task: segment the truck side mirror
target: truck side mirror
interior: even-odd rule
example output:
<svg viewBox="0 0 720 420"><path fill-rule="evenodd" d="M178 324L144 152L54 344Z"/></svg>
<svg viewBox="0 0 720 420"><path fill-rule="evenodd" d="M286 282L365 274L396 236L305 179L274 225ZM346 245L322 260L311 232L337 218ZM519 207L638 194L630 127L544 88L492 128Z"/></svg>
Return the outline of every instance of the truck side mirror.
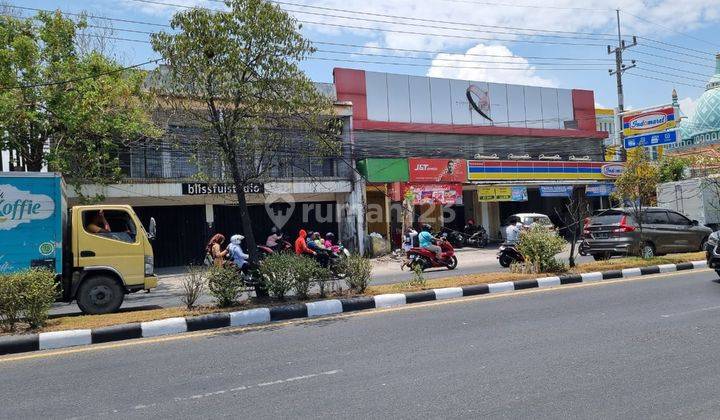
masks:
<svg viewBox="0 0 720 420"><path fill-rule="evenodd" d="M155 217L151 217L149 222L148 233L148 239L152 240L156 238L156 229L157 231L156 222L154 218Z"/></svg>
<svg viewBox="0 0 720 420"><path fill-rule="evenodd" d="M691 222L691 226L699 226L699 222L696 220L692 220Z"/></svg>

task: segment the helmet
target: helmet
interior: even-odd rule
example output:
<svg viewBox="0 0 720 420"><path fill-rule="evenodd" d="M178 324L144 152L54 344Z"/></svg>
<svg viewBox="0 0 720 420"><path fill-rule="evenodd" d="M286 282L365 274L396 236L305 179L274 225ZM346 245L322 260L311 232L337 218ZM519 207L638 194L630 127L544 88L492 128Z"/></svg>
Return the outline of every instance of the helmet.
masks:
<svg viewBox="0 0 720 420"><path fill-rule="evenodd" d="M426 231L430 231L432 230L432 226L429 224L423 224L422 229L422 230Z"/></svg>
<svg viewBox="0 0 720 420"><path fill-rule="evenodd" d="M335 235L331 232L327 232L329 233L326 233L325 238L334 238Z"/></svg>

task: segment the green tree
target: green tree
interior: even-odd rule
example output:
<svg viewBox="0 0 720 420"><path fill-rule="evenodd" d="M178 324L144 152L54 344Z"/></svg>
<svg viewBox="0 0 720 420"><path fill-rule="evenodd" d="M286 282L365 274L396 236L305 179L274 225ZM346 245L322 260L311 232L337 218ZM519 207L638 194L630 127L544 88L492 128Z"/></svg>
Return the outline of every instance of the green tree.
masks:
<svg viewBox="0 0 720 420"><path fill-rule="evenodd" d="M76 22L58 13L39 12L33 20L0 15L0 132L4 133L0 146L12 151L12 170L39 171L46 163L50 170L62 172L78 187L81 181L104 184L116 181L121 177L118 154L121 147L143 138L157 136L161 133L154 125L148 112L150 98L141 89L145 75L144 71L124 68L118 63L95 50L80 50L77 45L78 32L87 27L83 18Z"/></svg>
<svg viewBox="0 0 720 420"><path fill-rule="evenodd" d="M256 258L257 254L244 188L251 182L265 182L275 168L283 164L290 165L297 156L321 156L338 152L338 119L328 118L332 113L332 102L318 92L309 78L299 69L298 64L314 51L311 45L298 31L299 26L295 19L278 7L264 0L228 0L226 12L195 8L175 14L171 21L172 33L162 32L151 36L153 47L166 60L167 68L155 83L170 108L207 132L199 138L198 150L217 151L236 188L240 219L251 257Z"/></svg>
<svg viewBox="0 0 720 420"><path fill-rule="evenodd" d="M647 153L644 148L638 147L628 152L624 170L620 177L615 181L615 190L613 193L613 197L625 206L629 208L638 226L640 234L640 244L643 257L650 257L649 251L646 252L643 231L643 219L644 209L655 204L656 200L656 192L660 177L660 172L658 166L650 160Z"/></svg>
<svg viewBox="0 0 720 420"><path fill-rule="evenodd" d="M690 167L690 163L687 159L680 157L666 156L660 161L659 168L659 181L662 183L682 180L685 175L686 170Z"/></svg>

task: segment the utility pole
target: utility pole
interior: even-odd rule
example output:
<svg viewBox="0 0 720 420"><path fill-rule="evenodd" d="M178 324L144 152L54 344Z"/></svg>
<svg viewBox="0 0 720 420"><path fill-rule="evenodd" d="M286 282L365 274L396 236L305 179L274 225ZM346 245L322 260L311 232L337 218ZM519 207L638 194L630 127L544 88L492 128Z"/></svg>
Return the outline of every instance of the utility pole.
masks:
<svg viewBox="0 0 720 420"><path fill-rule="evenodd" d="M621 35L620 13L620 9L616 9L617 23L618 45L614 50L610 45L607 46L608 54L610 55L615 54L615 70L609 69L609 75L616 75L618 101L617 114L622 114L624 111L624 100L622 76L625 71L630 69L636 67L635 60L631 60L631 65L627 66L623 62L622 54L624 50L637 45L637 39L634 35L632 44L626 44ZM616 129L618 144L621 148L623 144L622 123L622 118L618 115L616 115Z"/></svg>

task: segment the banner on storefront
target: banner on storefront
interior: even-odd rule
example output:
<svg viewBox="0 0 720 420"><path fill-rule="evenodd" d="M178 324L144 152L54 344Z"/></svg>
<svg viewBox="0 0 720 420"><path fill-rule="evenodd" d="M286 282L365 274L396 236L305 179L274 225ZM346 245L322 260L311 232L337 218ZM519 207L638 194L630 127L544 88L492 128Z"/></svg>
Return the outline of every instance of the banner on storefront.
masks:
<svg viewBox="0 0 720 420"><path fill-rule="evenodd" d="M623 134L627 137L668 131L676 128L675 110L673 106L669 106L657 107L656 108L634 111L622 114Z"/></svg>
<svg viewBox="0 0 720 420"><path fill-rule="evenodd" d="M543 161L515 160L510 161L494 160L468 160L467 164L469 181L485 181L526 180L530 181L543 180L605 180L611 178L601 169L608 163L604 162L574 161Z"/></svg>
<svg viewBox="0 0 720 420"><path fill-rule="evenodd" d="M461 183L467 181L467 169L465 159L437 159L415 158L408 159L410 181L415 182L425 182L429 183L442 182L457 182Z"/></svg>
<svg viewBox="0 0 720 420"><path fill-rule="evenodd" d="M550 186L540 186L540 197L571 197L573 190L573 186L569 185L554 185Z"/></svg>
<svg viewBox="0 0 720 420"><path fill-rule="evenodd" d="M586 192L586 196L591 197L600 197L607 196L611 195L615 188L614 184L594 184L592 185L587 185L585 190Z"/></svg>
<svg viewBox="0 0 720 420"><path fill-rule="evenodd" d="M478 201L483 202L525 201L528 201L527 192L527 188L523 186L515 186L511 187L507 186L482 186L478 188Z"/></svg>
<svg viewBox="0 0 720 420"><path fill-rule="evenodd" d="M463 201L461 184L407 184L406 193L411 196L414 205L432 204L451 205L462 205Z"/></svg>

